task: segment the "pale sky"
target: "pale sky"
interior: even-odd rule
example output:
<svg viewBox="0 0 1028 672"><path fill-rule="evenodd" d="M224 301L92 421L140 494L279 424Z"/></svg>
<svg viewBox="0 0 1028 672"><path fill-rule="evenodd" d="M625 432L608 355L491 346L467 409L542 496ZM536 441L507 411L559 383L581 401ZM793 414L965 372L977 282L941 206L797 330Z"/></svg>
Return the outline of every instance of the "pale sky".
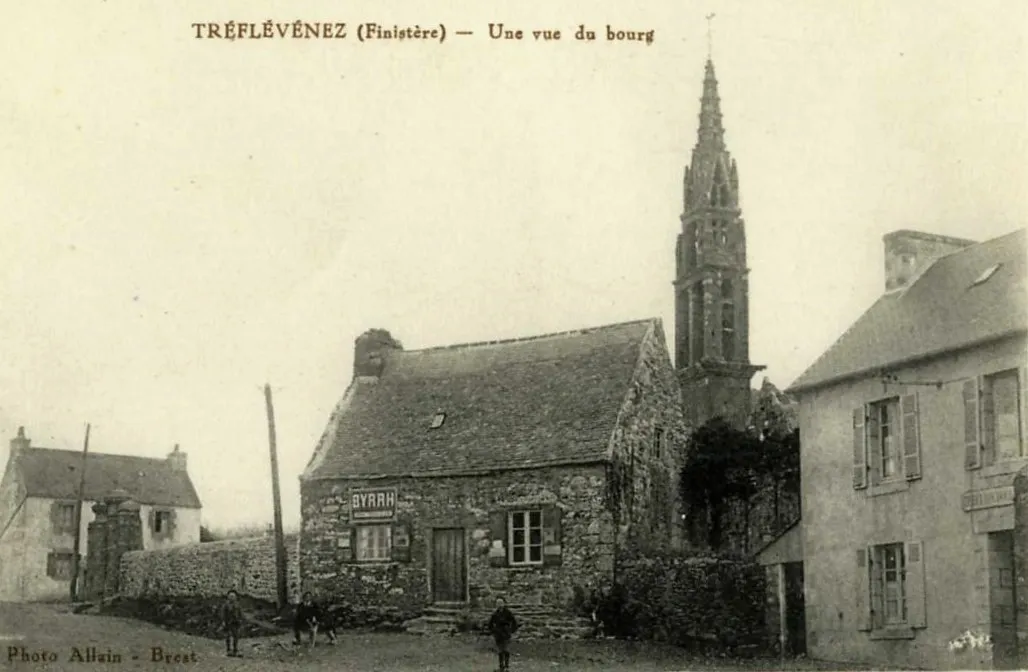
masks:
<svg viewBox="0 0 1028 672"><path fill-rule="evenodd" d="M827 3L815 0L633 3L611 0L404 3L397 0L350 2L46 2L7 5L0 27L0 228L0 434L9 439L21 424L37 444L80 450L85 423L93 423L92 450L162 457L179 442L205 506L204 519L216 527L272 520L263 383L274 388L286 524L299 521L298 477L351 375L353 338L369 327L387 328L409 348L532 335L658 315L673 339L674 244L682 205L682 174L695 139L706 45L705 13L715 12L713 48L729 149L738 162L751 272L751 356L781 388L789 384L879 295L884 286L881 236L903 227L983 240L1023 227L1028 219L1025 40L1028 6L1023 0ZM448 26L446 43L364 43L346 40L198 41L190 24L199 21L263 21L267 19ZM524 29L560 28L564 39L551 43L490 41L488 22ZM605 25L656 31L653 44L605 42ZM596 43L571 40L580 22L598 30Z"/></svg>

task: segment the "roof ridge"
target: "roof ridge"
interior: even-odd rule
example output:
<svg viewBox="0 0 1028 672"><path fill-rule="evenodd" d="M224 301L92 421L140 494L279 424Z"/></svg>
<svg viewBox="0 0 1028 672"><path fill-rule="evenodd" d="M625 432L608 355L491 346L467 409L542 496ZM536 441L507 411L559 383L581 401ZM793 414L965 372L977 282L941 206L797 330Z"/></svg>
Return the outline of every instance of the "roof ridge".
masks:
<svg viewBox="0 0 1028 672"><path fill-rule="evenodd" d="M109 453L91 450L87 454L88 457L102 457L125 458L147 460L163 463L167 462L167 458L135 455L120 453ZM57 448L53 448L33 445L22 450L22 453L31 451L48 452L52 453L56 452L65 453L81 456L83 452L75 449Z"/></svg>
<svg viewBox="0 0 1028 672"><path fill-rule="evenodd" d="M595 326L521 337L481 341L477 341L407 350L397 351L404 354L420 353L486 346L536 341L550 338L582 334L617 327L648 323L653 323L660 320L659 316Z"/></svg>

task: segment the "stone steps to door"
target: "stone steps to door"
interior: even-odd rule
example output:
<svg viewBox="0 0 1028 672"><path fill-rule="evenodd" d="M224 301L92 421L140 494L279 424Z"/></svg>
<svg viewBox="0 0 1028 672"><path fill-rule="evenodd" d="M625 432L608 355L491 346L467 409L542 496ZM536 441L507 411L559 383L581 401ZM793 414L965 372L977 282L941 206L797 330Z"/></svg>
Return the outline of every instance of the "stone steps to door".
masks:
<svg viewBox="0 0 1028 672"><path fill-rule="evenodd" d="M517 636L525 639L548 638L576 639L590 636L595 630L594 625L590 619L559 612L537 605L515 605L509 605L520 625ZM475 630L483 630L491 612L487 609L468 609L466 605L437 603L426 608L423 615L404 624L407 632L426 635L453 634L459 631L458 625L463 618L470 618Z"/></svg>

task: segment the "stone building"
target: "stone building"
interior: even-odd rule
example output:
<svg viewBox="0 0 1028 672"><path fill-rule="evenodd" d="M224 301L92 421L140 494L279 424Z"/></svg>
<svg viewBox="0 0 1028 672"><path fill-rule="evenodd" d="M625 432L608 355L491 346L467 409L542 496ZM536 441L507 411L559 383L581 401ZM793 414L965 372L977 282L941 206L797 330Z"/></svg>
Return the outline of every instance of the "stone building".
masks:
<svg viewBox="0 0 1028 672"><path fill-rule="evenodd" d="M305 589L313 589L330 601L395 608L414 616L430 606L491 607L495 596L504 596L517 610L567 615L574 607L575 599L611 582L619 554L630 548L669 548L681 541L675 494L685 428L681 400L659 319L646 320L521 339L407 351L382 330L369 331L356 340L353 379L334 411L302 479L301 573Z"/></svg>
<svg viewBox="0 0 1028 672"><path fill-rule="evenodd" d="M882 665L964 669L1024 667L1028 660L1023 641L1028 638L1028 601L1022 589L1026 576L1023 521L1015 516L1014 479L1028 464L1026 440L1027 328L1025 273L1026 238L1024 229L981 243L909 231L885 235L885 293L789 388L799 401L802 485L801 549L805 579L806 645L814 658ZM968 630L992 636L993 650L952 651L947 644Z"/></svg>
<svg viewBox="0 0 1028 672"><path fill-rule="evenodd" d="M81 482L82 452L32 446L22 427L12 441L0 487L0 601L30 601L69 598L74 564L74 545L77 500ZM133 500L134 514L140 520L142 549L160 548L199 541L201 504L186 468L186 454L176 447L165 459L158 459L90 452L87 457L83 506L80 521L80 558L88 552L88 527L94 516L94 506L113 494L122 492ZM80 571L86 566L80 562Z"/></svg>
<svg viewBox="0 0 1028 672"><path fill-rule="evenodd" d="M751 364L749 357L749 302L745 226L741 215L739 175L736 164L726 147L716 78L712 61L707 60L699 118L698 139L693 149L691 163L685 170L683 190L684 205L676 250L675 311L675 364L682 389L686 419L696 427L716 415L742 426L747 421L751 406L750 380L763 366Z"/></svg>

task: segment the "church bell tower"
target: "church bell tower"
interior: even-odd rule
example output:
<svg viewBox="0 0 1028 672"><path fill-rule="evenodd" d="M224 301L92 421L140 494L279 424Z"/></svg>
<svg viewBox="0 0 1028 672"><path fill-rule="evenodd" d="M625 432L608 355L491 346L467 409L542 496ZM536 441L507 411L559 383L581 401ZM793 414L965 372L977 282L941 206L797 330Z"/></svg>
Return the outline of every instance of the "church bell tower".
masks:
<svg viewBox="0 0 1028 672"><path fill-rule="evenodd" d="M725 145L718 91L713 62L707 59L699 119L698 138L684 176L684 206L676 248L675 312L676 328L675 363L681 386L687 419L697 426L718 415L737 426L746 422L750 411L751 397L750 381L753 375L766 367L752 364L749 359L748 284L745 232L739 201L739 179L736 165Z"/></svg>

